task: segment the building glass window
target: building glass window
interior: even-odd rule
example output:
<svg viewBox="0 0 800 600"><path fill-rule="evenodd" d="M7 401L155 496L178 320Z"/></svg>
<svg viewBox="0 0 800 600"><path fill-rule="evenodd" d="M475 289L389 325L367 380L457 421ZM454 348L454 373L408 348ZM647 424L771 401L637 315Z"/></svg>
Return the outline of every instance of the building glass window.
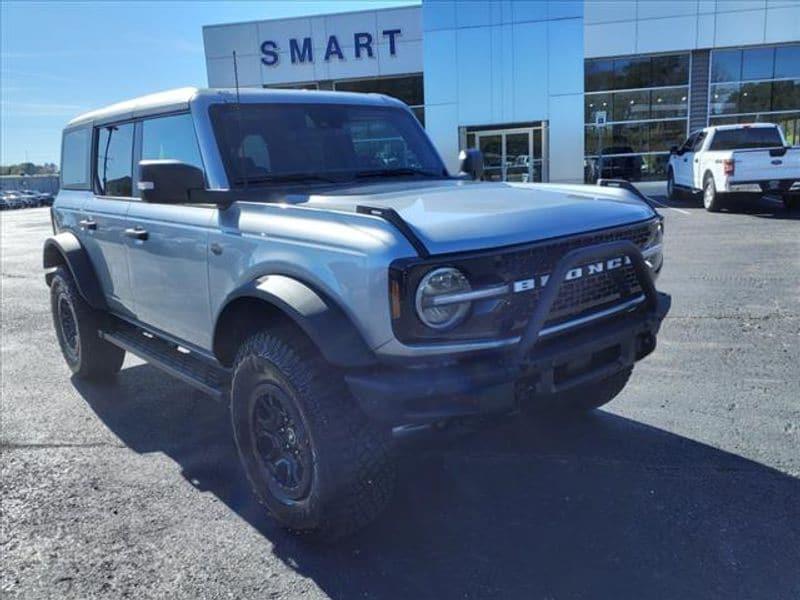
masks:
<svg viewBox="0 0 800 600"><path fill-rule="evenodd" d="M739 81L741 77L742 50L726 50L718 51L714 50L712 58L711 77L711 82L718 82Z"/></svg>
<svg viewBox="0 0 800 600"><path fill-rule="evenodd" d="M772 79L774 75L774 48L754 48L745 50L742 52L742 80L759 80Z"/></svg>
<svg viewBox="0 0 800 600"><path fill-rule="evenodd" d="M718 124L752 122L773 122L782 126L788 142L792 144L800 143L796 133L797 120L796 116L800 111L800 43L787 45L716 51L712 51L712 83L710 87L710 125Z"/></svg>
<svg viewBox="0 0 800 600"><path fill-rule="evenodd" d="M419 121L424 125L424 95L423 78L421 74L406 76L334 81L334 89L338 91L346 91L364 93L378 93L387 95L402 101L410 107Z"/></svg>
<svg viewBox="0 0 800 600"><path fill-rule="evenodd" d="M688 90L683 87L679 88L668 88L651 91L651 118L656 119L674 117L686 117L688 113Z"/></svg>
<svg viewBox="0 0 800 600"><path fill-rule="evenodd" d="M649 56L640 56L611 59L589 60L585 61L586 89L584 106L585 128L585 177L587 181L610 177L634 180L665 178L670 147L681 142L686 137L688 116L689 78L689 53ZM606 111L606 125L596 123L599 111Z"/></svg>
<svg viewBox="0 0 800 600"><path fill-rule="evenodd" d="M800 45L777 47L775 57L775 78L783 78L800 77Z"/></svg>

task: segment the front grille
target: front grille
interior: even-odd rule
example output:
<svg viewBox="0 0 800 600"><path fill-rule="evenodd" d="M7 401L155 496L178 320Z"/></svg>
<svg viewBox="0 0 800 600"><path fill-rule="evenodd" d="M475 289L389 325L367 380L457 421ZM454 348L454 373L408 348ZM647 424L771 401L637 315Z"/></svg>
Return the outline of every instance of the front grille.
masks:
<svg viewBox="0 0 800 600"><path fill-rule="evenodd" d="M642 290L632 265L624 265L617 269L563 282L544 327L548 327L590 314L640 296ZM620 229L600 232L545 244L502 255L500 262L504 280L513 281L532 277L538 282L540 276L549 274L564 255L571 250L618 240L629 240L643 250L654 232L652 222ZM512 294L510 314L515 316L506 322L506 327L515 332L523 328L538 303L543 286L536 289Z"/></svg>

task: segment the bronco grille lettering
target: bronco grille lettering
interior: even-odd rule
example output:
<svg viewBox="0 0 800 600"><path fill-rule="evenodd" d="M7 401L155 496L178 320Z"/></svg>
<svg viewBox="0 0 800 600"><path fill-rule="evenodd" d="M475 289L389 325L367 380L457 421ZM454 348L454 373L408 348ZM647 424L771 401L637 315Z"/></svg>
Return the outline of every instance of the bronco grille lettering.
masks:
<svg viewBox="0 0 800 600"><path fill-rule="evenodd" d="M624 265L631 265L631 260L627 255L576 267L568 271L565 277L565 281L572 281L586 277L621 268ZM546 285L551 275L549 274L537 275L532 278L520 280L513 282L513 291L516 293L542 288Z"/></svg>

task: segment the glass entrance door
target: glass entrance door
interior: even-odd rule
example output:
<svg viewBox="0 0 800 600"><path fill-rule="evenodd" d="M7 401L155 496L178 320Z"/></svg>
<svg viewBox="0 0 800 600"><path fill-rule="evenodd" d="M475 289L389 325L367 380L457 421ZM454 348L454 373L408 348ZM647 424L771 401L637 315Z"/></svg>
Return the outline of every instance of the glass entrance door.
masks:
<svg viewBox="0 0 800 600"><path fill-rule="evenodd" d="M482 152L484 159L484 179L487 181L500 181L504 180L503 167L503 139L502 135L493 134L480 136L477 141L477 147Z"/></svg>
<svg viewBox="0 0 800 600"><path fill-rule="evenodd" d="M484 157L484 180L491 181L536 182L543 181L543 165L542 146L543 127L527 127L502 130L481 130L468 133L469 145L480 150Z"/></svg>

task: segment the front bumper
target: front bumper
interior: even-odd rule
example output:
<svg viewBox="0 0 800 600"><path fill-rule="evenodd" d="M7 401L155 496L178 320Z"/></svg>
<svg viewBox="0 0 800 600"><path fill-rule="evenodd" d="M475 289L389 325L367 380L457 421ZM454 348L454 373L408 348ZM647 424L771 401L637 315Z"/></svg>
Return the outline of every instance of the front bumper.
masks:
<svg viewBox="0 0 800 600"><path fill-rule="evenodd" d="M348 373L345 377L352 393L365 413L372 419L392 425L427 423L455 417L507 412L516 408L518 387L524 387L525 396L545 395L563 391L575 386L603 379L632 365L652 352L656 345L656 337L662 321L670 308L671 296L659 292L655 310L624 315L598 326L586 328L580 332L540 343L525 358L523 364L515 364L510 352L496 353L444 366L405 368L393 366Z"/></svg>
<svg viewBox="0 0 800 600"><path fill-rule="evenodd" d="M632 365L653 351L660 326L671 305L671 296L656 292L647 264L638 248L628 241L617 241L571 251L558 262L519 342L513 347L464 359L454 359L449 363L406 366L387 365L346 373L345 379L353 395L365 413L374 420L394 425L432 422L449 418L509 411L515 408L518 387L523 386L526 396L553 394L575 386L601 380ZM545 336L544 324L567 272L578 263L622 254L630 256L646 298L636 309L561 335Z"/></svg>

